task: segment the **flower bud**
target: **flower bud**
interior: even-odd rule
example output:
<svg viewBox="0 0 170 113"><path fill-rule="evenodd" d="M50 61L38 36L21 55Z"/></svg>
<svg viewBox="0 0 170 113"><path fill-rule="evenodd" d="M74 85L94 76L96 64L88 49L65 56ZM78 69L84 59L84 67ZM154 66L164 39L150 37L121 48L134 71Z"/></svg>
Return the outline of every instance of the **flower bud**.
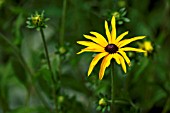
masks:
<svg viewBox="0 0 170 113"><path fill-rule="evenodd" d="M41 15L35 15L37 16L33 16L32 19L32 23L35 25L40 25L40 24L42 20L40 16Z"/></svg>
<svg viewBox="0 0 170 113"><path fill-rule="evenodd" d="M58 102L61 103L65 102L64 101L64 96L60 95L58 98Z"/></svg>
<svg viewBox="0 0 170 113"><path fill-rule="evenodd" d="M106 100L103 98L102 97L99 101L99 105L102 106L106 106L107 104Z"/></svg>
<svg viewBox="0 0 170 113"><path fill-rule="evenodd" d="M115 12L111 15L115 16L115 18L119 19L120 17L120 13L116 11L117 12Z"/></svg>
<svg viewBox="0 0 170 113"><path fill-rule="evenodd" d="M60 47L59 49L59 53L62 54L63 54L67 51L66 50L64 47Z"/></svg>

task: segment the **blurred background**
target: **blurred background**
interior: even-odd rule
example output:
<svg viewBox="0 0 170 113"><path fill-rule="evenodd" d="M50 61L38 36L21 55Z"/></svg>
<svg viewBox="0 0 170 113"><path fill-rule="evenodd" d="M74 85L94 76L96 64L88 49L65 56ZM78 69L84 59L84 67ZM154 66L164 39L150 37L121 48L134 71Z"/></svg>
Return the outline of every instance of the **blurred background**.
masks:
<svg viewBox="0 0 170 113"><path fill-rule="evenodd" d="M85 39L82 34L89 34L91 30L101 33L105 38L104 20L108 20L110 22L111 17L116 14L117 16L117 35L129 30L129 35L125 36L128 38L141 35L148 36L145 40L133 44L132 46L138 46L138 43L142 43L147 40L152 43L153 50L146 56L140 54L128 53L129 57L131 58L132 66L128 68L128 73L124 74L120 66L115 66L116 88L116 98L124 102L124 103L117 103L117 109L119 113L170 113L170 72L169 68L170 60L170 51L169 47L170 39L170 0L84 0L0 0L0 113L51 113L55 107L52 97L52 85L49 72L47 68L47 63L45 58L43 45L40 32L36 30L26 28L26 24L27 18L36 11L40 12L44 10L45 12L45 16L51 19L46 23L48 26L44 31L49 51L50 59L52 63L52 67L59 81L56 85L57 89L56 92L57 97L56 101L58 104L59 113L99 113L103 112L108 113L109 109L107 105L99 105L98 101L102 98L110 99L110 69L107 68L103 81L98 80L98 74L101 62L100 61L88 78L87 75L88 67L94 55L93 53L84 53L79 55L75 54L80 51L83 47L78 45L76 41Z"/></svg>

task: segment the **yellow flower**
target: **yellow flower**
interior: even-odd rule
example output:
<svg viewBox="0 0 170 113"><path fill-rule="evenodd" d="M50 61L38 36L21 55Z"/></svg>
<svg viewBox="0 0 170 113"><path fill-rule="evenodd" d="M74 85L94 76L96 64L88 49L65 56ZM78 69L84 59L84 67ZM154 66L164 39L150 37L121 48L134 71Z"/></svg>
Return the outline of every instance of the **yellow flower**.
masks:
<svg viewBox="0 0 170 113"><path fill-rule="evenodd" d="M41 16L37 14L38 15L36 15L32 17L32 21L34 25L39 25L40 24L42 20L41 21Z"/></svg>
<svg viewBox="0 0 170 113"><path fill-rule="evenodd" d="M101 98L99 101L99 105L102 106L108 105L107 104L107 103L104 98Z"/></svg>
<svg viewBox="0 0 170 113"><path fill-rule="evenodd" d="M103 59L100 68L99 75L99 79L102 80L106 67L108 67L110 64L111 59L116 59L114 60L118 63L117 64L121 65L125 73L126 73L126 67L125 60L130 67L130 60L126 54L125 51L132 51L141 52L145 52L144 50L130 47L123 47L126 45L134 41L145 38L145 36L140 36L134 37L130 39L125 39L121 41L121 40L124 36L128 34L128 31L125 32L120 35L116 38L116 28L115 17L113 16L111 21L112 31L110 32L108 27L108 23L109 22L105 21L105 29L108 41L100 34L96 32L90 32L90 33L95 36L84 35L85 38L91 40L91 41L77 41L77 43L81 45L88 46L76 54L79 54L85 52L98 52L100 53L96 55L91 62L88 72L88 76L90 75L94 67L102 57ZM92 40L94 42L91 42Z"/></svg>
<svg viewBox="0 0 170 113"><path fill-rule="evenodd" d="M144 41L144 43L139 43L139 48L140 48L146 51L144 54L144 56L148 56L148 53L151 53L153 51L153 47L151 42L149 41Z"/></svg>

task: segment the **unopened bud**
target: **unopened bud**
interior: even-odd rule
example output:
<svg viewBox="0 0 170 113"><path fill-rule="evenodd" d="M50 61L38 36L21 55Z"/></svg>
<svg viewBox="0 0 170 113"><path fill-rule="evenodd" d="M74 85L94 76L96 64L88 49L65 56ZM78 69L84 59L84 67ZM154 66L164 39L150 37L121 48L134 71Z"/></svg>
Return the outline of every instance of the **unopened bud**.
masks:
<svg viewBox="0 0 170 113"><path fill-rule="evenodd" d="M107 104L107 103L105 99L103 98L102 97L99 101L99 105L102 106L108 105Z"/></svg>

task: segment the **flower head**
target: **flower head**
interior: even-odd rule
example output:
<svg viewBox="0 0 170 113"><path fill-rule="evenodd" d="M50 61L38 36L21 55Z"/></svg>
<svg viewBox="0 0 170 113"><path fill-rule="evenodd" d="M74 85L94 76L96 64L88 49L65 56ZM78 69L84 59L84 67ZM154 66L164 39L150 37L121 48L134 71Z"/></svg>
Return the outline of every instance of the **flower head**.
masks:
<svg viewBox="0 0 170 113"><path fill-rule="evenodd" d="M44 12L43 10L41 14L40 14L37 12L36 11L34 15L31 15L31 17L28 17L28 21L25 23L27 23L27 27L30 28L34 28L38 29L42 28L46 28L48 26L44 23L49 20L49 18L45 18L44 16Z"/></svg>
<svg viewBox="0 0 170 113"><path fill-rule="evenodd" d="M101 98L98 103L100 106L106 106L107 104L106 100L103 98Z"/></svg>
<svg viewBox="0 0 170 113"><path fill-rule="evenodd" d="M35 14L37 15L31 17L32 21L33 24L38 26L41 25L42 21L42 19L40 15L39 14Z"/></svg>
<svg viewBox="0 0 170 113"><path fill-rule="evenodd" d="M122 40L123 37L128 34L128 31L125 32L120 35L116 38L116 28L115 17L113 16L111 21L112 31L110 32L108 27L108 23L109 22L105 21L105 26L106 34L108 41L100 34L96 32L90 32L90 33L95 36L85 35L84 36L85 38L91 40L91 41L77 41L77 43L81 45L88 46L76 54L79 54L85 52L96 52L100 53L96 55L91 62L88 72L88 76L90 75L93 69L98 62L99 60L103 58L100 68L99 75L99 79L102 80L106 67L108 67L110 65L110 61L113 59L120 65L122 66L124 72L126 73L126 66L125 61L130 67L130 60L126 54L126 51L132 51L141 52L145 52L144 50L130 47L124 47L128 44L134 41L145 38L145 36L140 36L134 37L130 39L126 39ZM94 42L91 42L92 40Z"/></svg>
<svg viewBox="0 0 170 113"><path fill-rule="evenodd" d="M148 54L152 53L153 49L153 45L152 45L151 41L144 41L143 43L139 43L139 48L140 48L146 51L144 54L144 56L148 56Z"/></svg>

